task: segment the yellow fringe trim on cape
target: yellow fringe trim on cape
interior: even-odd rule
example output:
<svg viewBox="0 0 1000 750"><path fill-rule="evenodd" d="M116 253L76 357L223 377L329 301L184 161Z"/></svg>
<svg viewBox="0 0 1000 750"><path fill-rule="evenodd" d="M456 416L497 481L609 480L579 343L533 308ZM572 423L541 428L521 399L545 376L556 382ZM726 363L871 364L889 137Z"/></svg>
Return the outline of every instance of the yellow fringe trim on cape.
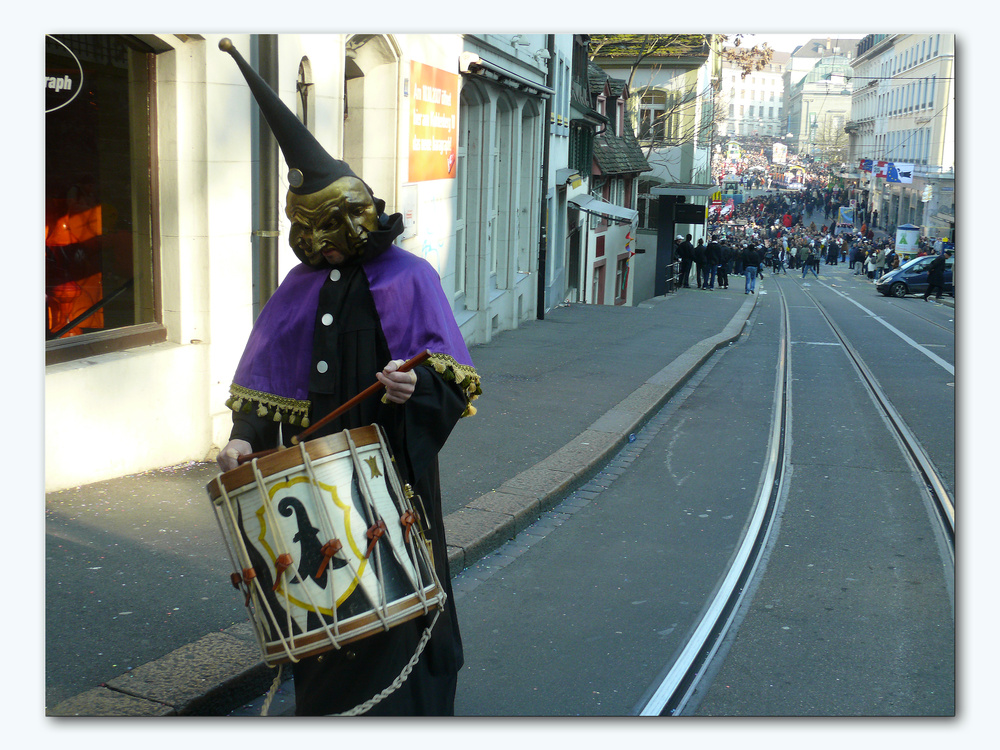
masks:
<svg viewBox="0 0 1000 750"><path fill-rule="evenodd" d="M421 365L431 367L447 381L456 383L462 391L467 403L466 408L461 417L475 416L477 409L470 403L482 394L480 377L474 367L458 363L455 359L448 355L442 354L433 354ZM384 394L381 402L388 403Z"/></svg>
<svg viewBox="0 0 1000 750"><path fill-rule="evenodd" d="M234 383L230 387L231 396L226 402L226 406L235 412L248 414L255 412L258 417L270 417L274 421L308 428L310 421L308 417L311 402L276 396L272 394L249 389Z"/></svg>
<svg viewBox="0 0 1000 750"><path fill-rule="evenodd" d="M471 402L477 399L482 393L480 377L474 367L461 364L449 355L432 353L425 364L432 367L447 381L456 383L462 391L467 401L467 407L462 417L472 416L477 412Z"/></svg>

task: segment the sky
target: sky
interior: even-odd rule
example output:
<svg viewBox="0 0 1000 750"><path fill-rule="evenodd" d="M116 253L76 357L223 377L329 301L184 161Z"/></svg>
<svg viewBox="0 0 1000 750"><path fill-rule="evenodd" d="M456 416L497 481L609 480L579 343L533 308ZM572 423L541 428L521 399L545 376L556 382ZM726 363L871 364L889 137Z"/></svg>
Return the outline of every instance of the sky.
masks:
<svg viewBox="0 0 1000 750"><path fill-rule="evenodd" d="M860 39L865 35L861 33L832 33L828 31L818 31L813 33L757 33L744 37L741 44L751 46L766 43L776 51L790 53L813 38L837 38Z"/></svg>

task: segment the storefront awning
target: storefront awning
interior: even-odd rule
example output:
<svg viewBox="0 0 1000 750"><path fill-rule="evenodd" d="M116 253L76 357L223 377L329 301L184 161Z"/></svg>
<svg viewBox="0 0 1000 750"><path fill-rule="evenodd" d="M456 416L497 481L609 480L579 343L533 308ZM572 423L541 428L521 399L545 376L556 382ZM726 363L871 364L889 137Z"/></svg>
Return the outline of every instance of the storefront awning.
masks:
<svg viewBox="0 0 1000 750"><path fill-rule="evenodd" d="M531 95L543 97L550 97L555 93L553 89L540 83L532 81L514 72L504 68L471 52L461 52L459 63L459 72L466 75L479 76Z"/></svg>
<svg viewBox="0 0 1000 750"><path fill-rule="evenodd" d="M578 170L567 168L562 168L556 170L556 184L560 186L570 184L574 187L579 187L582 183L582 178Z"/></svg>
<svg viewBox="0 0 1000 750"><path fill-rule="evenodd" d="M581 210L587 213L604 216L616 221L631 223L637 219L638 211L610 203L589 195L579 195L568 199L569 203L575 205Z"/></svg>

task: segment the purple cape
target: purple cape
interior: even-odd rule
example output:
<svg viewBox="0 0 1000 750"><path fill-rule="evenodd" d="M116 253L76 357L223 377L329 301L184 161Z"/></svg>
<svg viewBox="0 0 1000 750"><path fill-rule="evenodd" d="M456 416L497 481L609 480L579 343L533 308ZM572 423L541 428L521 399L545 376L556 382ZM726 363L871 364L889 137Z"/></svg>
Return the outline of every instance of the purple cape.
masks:
<svg viewBox="0 0 1000 750"><path fill-rule="evenodd" d="M473 363L435 270L427 261L393 245L389 249L362 265L392 358L407 360L428 349L440 361L454 360L457 368L450 366L459 382L471 375L479 386ZM307 402L314 327L320 289L331 271L330 267L316 269L301 263L291 270L268 301L254 325L234 377L234 387L244 395L244 389L265 398L250 398L273 406L291 402Z"/></svg>

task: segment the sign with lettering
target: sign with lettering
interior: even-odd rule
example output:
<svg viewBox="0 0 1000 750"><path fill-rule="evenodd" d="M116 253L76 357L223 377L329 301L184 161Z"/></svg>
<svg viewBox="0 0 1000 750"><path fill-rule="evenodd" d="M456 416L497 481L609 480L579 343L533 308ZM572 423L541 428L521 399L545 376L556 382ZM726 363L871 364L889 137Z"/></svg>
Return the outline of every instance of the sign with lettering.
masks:
<svg viewBox="0 0 1000 750"><path fill-rule="evenodd" d="M418 62L411 62L409 158L409 182L454 178L456 174L456 164L458 144L458 90L459 76Z"/></svg>
<svg viewBox="0 0 1000 750"><path fill-rule="evenodd" d="M52 112L68 105L79 93L82 87L84 75L82 67L76 55L64 44L53 36L46 37L56 43L65 53L66 59L61 55L47 55L47 63L45 75L45 89L46 113Z"/></svg>

